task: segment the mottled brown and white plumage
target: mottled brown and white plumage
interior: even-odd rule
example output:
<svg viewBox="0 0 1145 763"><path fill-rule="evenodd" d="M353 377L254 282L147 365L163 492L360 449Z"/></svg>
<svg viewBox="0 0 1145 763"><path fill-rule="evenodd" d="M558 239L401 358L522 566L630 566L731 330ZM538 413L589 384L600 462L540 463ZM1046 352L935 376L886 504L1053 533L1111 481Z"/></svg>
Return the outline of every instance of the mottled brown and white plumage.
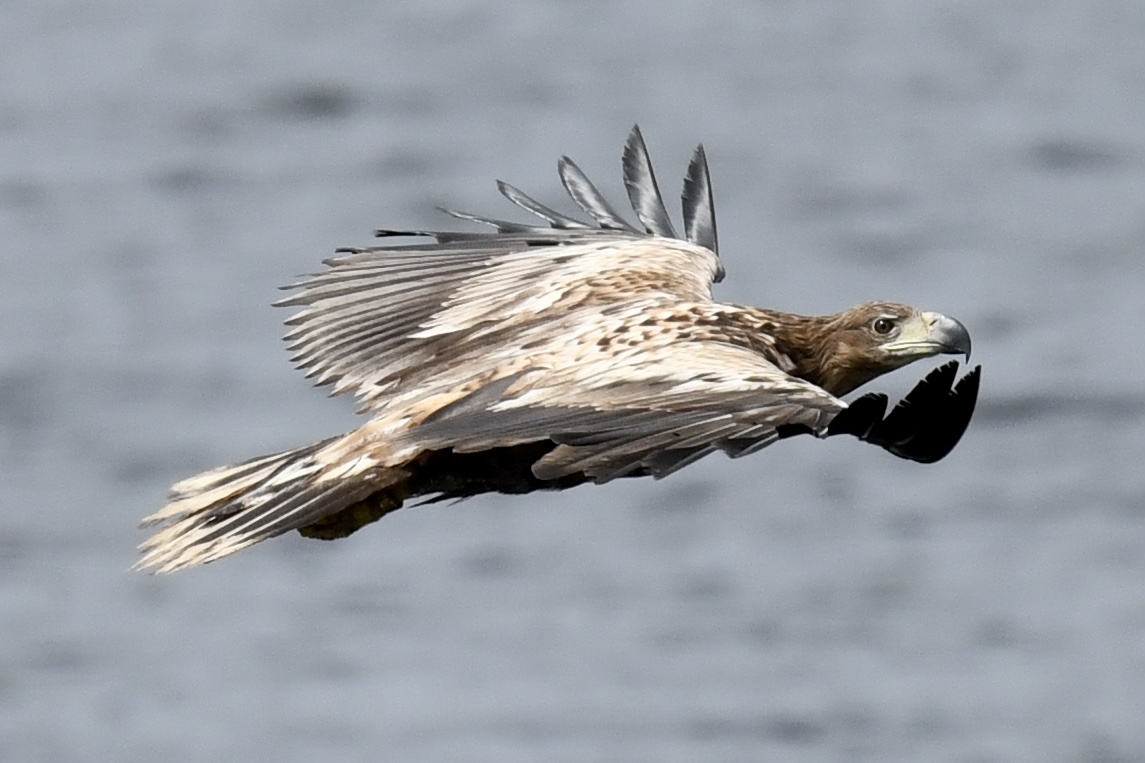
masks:
<svg viewBox="0 0 1145 763"><path fill-rule="evenodd" d="M371 419L345 436L200 474L174 485L169 504L144 521L157 527L136 566L165 572L208 562L289 530L320 538L342 537L416 497L457 498L491 491L519 493L642 475L663 477L717 450L738 458L787 436L849 434L916 461L936 461L952 449L969 423L978 389L978 368L954 385L956 362L937 369L887 416L885 395L868 394L849 405L839 398L883 373L936 353L970 354L969 335L958 321L896 303L870 302L834 315L810 317L713 302L711 287L723 277L707 163L701 146L686 171L683 196L684 236L677 235L661 197L640 131L634 127L623 154L624 183L641 228L622 218L567 156L558 165L562 183L593 225L551 210L506 183L497 183L502 195L545 222L535 226L449 211L455 217L493 226L492 233L379 230L378 236L430 236L434 242L342 250L279 304L302 308L287 321L294 360L316 382L356 396Z"/></svg>

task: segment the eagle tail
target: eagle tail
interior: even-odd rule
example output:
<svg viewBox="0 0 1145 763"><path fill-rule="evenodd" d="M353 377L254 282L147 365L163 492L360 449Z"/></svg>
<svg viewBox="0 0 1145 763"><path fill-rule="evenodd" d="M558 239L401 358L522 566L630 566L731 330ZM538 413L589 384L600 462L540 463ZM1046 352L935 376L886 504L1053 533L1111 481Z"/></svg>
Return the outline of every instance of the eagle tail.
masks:
<svg viewBox="0 0 1145 763"><path fill-rule="evenodd" d="M326 446L341 438L333 439L211 470L174 484L166 506L143 520L142 527L156 527L154 534L140 545L141 557L132 568L165 573L214 561L261 541L296 529L313 538L339 538L403 505L406 471L392 468L335 468L316 457Z"/></svg>

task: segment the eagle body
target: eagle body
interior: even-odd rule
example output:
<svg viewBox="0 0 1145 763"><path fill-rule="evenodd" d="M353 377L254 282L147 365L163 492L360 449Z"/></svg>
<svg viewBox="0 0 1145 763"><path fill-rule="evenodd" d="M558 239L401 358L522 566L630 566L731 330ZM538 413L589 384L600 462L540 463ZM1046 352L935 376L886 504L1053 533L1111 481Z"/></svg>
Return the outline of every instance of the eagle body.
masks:
<svg viewBox="0 0 1145 763"><path fill-rule="evenodd" d="M933 371L888 415L886 396L869 393L848 405L841 397L894 368L941 353L970 354L970 335L957 320L893 302L871 302L828 316L804 316L713 301L712 285L723 278L707 162L701 146L694 155L683 184L684 236L677 235L662 200L640 131L634 127L623 156L625 182L641 228L622 218L567 156L558 165L563 185L593 224L558 213L503 182L497 185L506 198L543 220L541 226L446 211L456 217L489 225L493 232L380 230L379 237L430 236L434 241L341 250L277 304L300 308L288 321L287 339L297 365L319 384L356 395L369 420L344 436L210 471L175 484L168 505L144 521L159 528L143 545L138 567L167 572L211 561L292 529L318 539L342 537L414 499L439 500L489 492L524 493L633 476L663 477L717 450L738 458L789 436L849 434L913 461L934 462L952 450L968 424L978 392L978 368L955 384L956 362Z"/></svg>

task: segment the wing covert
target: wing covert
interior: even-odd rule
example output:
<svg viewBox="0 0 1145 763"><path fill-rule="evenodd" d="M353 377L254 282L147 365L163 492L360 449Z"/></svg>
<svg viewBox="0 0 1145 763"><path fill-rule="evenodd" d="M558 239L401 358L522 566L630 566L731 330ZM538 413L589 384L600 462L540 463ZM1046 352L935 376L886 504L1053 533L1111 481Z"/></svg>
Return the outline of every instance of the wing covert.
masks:
<svg viewBox="0 0 1145 763"><path fill-rule="evenodd" d="M788 375L751 350L729 344L672 343L565 369L534 368L508 379L497 379L427 419L409 433L410 440L427 449L450 447L457 452L473 452L548 439L558 446L532 466L536 477L550 481L579 472L599 483L638 472L662 477L719 449L736 458L778 440L777 428L796 426L820 433L846 404L817 387Z"/></svg>

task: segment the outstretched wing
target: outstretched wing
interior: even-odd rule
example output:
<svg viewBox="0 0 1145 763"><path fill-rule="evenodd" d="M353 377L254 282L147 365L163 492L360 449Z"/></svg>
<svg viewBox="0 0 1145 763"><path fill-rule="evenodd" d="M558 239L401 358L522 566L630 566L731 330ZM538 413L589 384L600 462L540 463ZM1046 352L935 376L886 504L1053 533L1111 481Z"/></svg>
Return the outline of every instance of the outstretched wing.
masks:
<svg viewBox="0 0 1145 763"><path fill-rule="evenodd" d="M599 483L630 474L667 475L719 449L736 458L779 440L779 427L792 426L824 434L830 420L847 405L816 386L789 376L750 349L717 342L674 342L563 369L532 368L492 382L433 414L406 436L426 451L449 447L461 454L548 440L558 445L532 466L534 476L548 481L579 473Z"/></svg>
<svg viewBox="0 0 1145 763"><path fill-rule="evenodd" d="M529 225L446 210L452 216L492 226L494 232L460 232L379 230L378 236L431 236L436 242L344 250L326 262L330 269L291 286L299 291L276 304L303 308L287 320L289 345L297 365L319 384L333 384L333 394L353 390L369 408L416 368L449 362L451 349L491 341L525 322L544 321L579 306L610 303L648 296L664 296L692 302L711 301L711 284L722 277L708 169L702 147L697 149L687 172L683 196L685 240L677 237L658 189L642 136L634 127L624 153L624 176L630 199L644 231L623 220L571 159L563 156L557 168L567 193L593 220L588 224L551 209L506 183L498 182L500 192L517 206L541 218L543 225Z"/></svg>
<svg viewBox="0 0 1145 763"><path fill-rule="evenodd" d="M661 478L718 450L733 458L743 457L783 438L805 433L825 437L849 434L902 458L930 464L948 455L966 430L975 407L981 371L976 367L955 384L958 362L950 362L929 373L887 416L887 396L871 392L848 405L818 387L787 375L749 350L724 344L676 345L576 371L575 384L568 374L544 369L527 370L493 382L437 412L409 434L427 449L451 448L456 453L478 452L548 440L558 445L531 466L536 478L555 481L578 474L601 484L617 477L646 474Z"/></svg>

